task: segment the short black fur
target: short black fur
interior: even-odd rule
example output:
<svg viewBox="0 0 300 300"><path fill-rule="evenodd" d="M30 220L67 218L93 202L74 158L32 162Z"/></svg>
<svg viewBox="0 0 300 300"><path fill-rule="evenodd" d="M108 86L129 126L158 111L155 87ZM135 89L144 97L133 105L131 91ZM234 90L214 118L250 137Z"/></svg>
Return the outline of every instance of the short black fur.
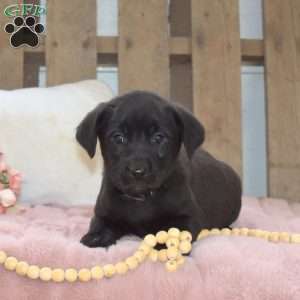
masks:
<svg viewBox="0 0 300 300"><path fill-rule="evenodd" d="M241 206L241 182L235 171L223 162L214 158L200 147L204 140L204 129L201 123L191 114L184 109L165 100L153 93L142 91L136 91L117 97L106 103L98 105L94 110L90 112L78 126L76 136L78 141L86 150L92 158L95 154L96 145L99 138L104 162L104 169L103 180L88 233L82 237L81 242L90 247L108 247L124 235L132 234L142 237L147 234L174 227L191 232L194 240L198 232L204 228L218 228L227 227L238 218Z"/></svg>

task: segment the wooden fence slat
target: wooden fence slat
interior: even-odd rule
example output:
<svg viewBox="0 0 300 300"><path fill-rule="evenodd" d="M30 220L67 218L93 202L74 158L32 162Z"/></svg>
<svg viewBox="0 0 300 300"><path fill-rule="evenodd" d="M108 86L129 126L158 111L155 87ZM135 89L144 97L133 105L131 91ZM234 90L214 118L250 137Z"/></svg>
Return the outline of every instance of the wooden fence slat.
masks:
<svg viewBox="0 0 300 300"><path fill-rule="evenodd" d="M218 158L227 162L237 171L241 174L241 94L240 63L241 57L239 27L239 17L238 0L192 0L192 50L193 72L193 90L194 112L203 123L206 129L206 140L203 146Z"/></svg>
<svg viewBox="0 0 300 300"><path fill-rule="evenodd" d="M156 92L162 96L169 97L170 89L168 29L167 0L119 0L119 76L120 92L125 92L135 89L144 89Z"/></svg>
<svg viewBox="0 0 300 300"><path fill-rule="evenodd" d="M7 90L19 88L23 87L23 47L16 49L11 47L10 42L9 35L3 30L6 23L11 23L14 19L11 17L7 17L3 14L5 7L12 4L12 2L8 0L0 0L0 89L7 89Z"/></svg>
<svg viewBox="0 0 300 300"><path fill-rule="evenodd" d="M39 82L39 70L40 66L45 65L44 58L44 53L33 54L32 52L26 52L25 50L26 48L33 49L38 49L41 45L41 37L44 38L44 36L40 34L39 41L39 47L38 47L33 48L25 47L24 52L24 59L23 80L23 87L34 87L38 86ZM23 3L35 5L40 5L40 0L23 0ZM35 16L36 23L37 23L41 22L40 17Z"/></svg>
<svg viewBox="0 0 300 300"><path fill-rule="evenodd" d="M269 181L269 192L270 196L283 197L288 199L300 201L300 42L300 4L299 0L291 0L287 1L277 0L264 0L265 44L266 82L268 105L268 159Z"/></svg>
<svg viewBox="0 0 300 300"><path fill-rule="evenodd" d="M47 81L48 85L52 85L76 81L86 79L92 79L96 77L97 54L96 51L96 0L83 1L81 0L65 1L55 0L47 0L47 24L46 53L47 75Z"/></svg>

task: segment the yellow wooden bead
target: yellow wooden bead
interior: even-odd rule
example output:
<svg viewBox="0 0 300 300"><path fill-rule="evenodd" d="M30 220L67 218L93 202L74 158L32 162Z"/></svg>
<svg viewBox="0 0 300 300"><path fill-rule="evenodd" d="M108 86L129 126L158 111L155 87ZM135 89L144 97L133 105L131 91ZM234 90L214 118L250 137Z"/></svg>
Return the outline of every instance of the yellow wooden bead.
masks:
<svg viewBox="0 0 300 300"><path fill-rule="evenodd" d="M111 264L108 264L103 267L104 276L108 278L111 278L114 274L115 276L116 271L115 266Z"/></svg>
<svg viewBox="0 0 300 300"><path fill-rule="evenodd" d="M166 249L162 249L158 251L158 260L162 262L166 262L168 258L167 255L167 251Z"/></svg>
<svg viewBox="0 0 300 300"><path fill-rule="evenodd" d="M7 257L7 259L5 261L4 265L6 269L11 271L15 270L16 267L18 262L16 258L14 257Z"/></svg>
<svg viewBox="0 0 300 300"><path fill-rule="evenodd" d="M167 232L165 231L159 231L156 235L156 239L159 244L165 244L169 236Z"/></svg>
<svg viewBox="0 0 300 300"><path fill-rule="evenodd" d="M96 267L91 268L91 275L92 279L99 280L103 278L104 274L104 273L103 269L99 266L94 266Z"/></svg>
<svg viewBox="0 0 300 300"><path fill-rule="evenodd" d="M174 260L169 260L168 262L167 260L165 267L166 265L166 269L168 272L172 272L176 271L178 266L176 261Z"/></svg>
<svg viewBox="0 0 300 300"><path fill-rule="evenodd" d="M190 252L192 248L192 246L190 242L186 241L182 241L179 246L179 249L181 253L186 254Z"/></svg>
<svg viewBox="0 0 300 300"><path fill-rule="evenodd" d="M121 275L126 274L128 270L128 267L126 263L124 262L120 262L116 264L115 267L117 273Z"/></svg>
<svg viewBox="0 0 300 300"><path fill-rule="evenodd" d="M168 259L172 260L176 259L179 253L178 248L176 247L171 247L167 249L167 255Z"/></svg>
<svg viewBox="0 0 300 300"><path fill-rule="evenodd" d="M0 264L4 264L7 258L7 254L3 251L0 251Z"/></svg>
<svg viewBox="0 0 300 300"><path fill-rule="evenodd" d="M256 235L256 229L249 229L248 234L248 236L255 237Z"/></svg>
<svg viewBox="0 0 300 300"><path fill-rule="evenodd" d="M188 231L182 231L180 234L180 239L181 241L186 240L191 242L192 240L192 234Z"/></svg>
<svg viewBox="0 0 300 300"><path fill-rule="evenodd" d="M221 234L225 236L230 236L231 234L231 230L228 228L224 228L221 230Z"/></svg>
<svg viewBox="0 0 300 300"><path fill-rule="evenodd" d="M240 234L240 229L238 228L233 228L232 231L232 235L235 236L239 236Z"/></svg>
<svg viewBox="0 0 300 300"><path fill-rule="evenodd" d="M79 270L78 275L79 280L83 282L87 282L91 280L91 272L90 270L86 268L83 268Z"/></svg>
<svg viewBox="0 0 300 300"><path fill-rule="evenodd" d="M287 232L281 232L279 235L279 240L282 242L284 242L289 243L290 241L290 234Z"/></svg>
<svg viewBox="0 0 300 300"><path fill-rule="evenodd" d="M146 256L147 255L150 253L150 252L152 248L146 244L144 243L143 243L139 246L138 250L140 250L144 252Z"/></svg>
<svg viewBox="0 0 300 300"><path fill-rule="evenodd" d="M291 237L291 243L300 243L300 234L292 234Z"/></svg>
<svg viewBox="0 0 300 300"><path fill-rule="evenodd" d="M52 280L55 282L63 282L65 277L64 270L60 268L55 268L57 269L53 269L52 272Z"/></svg>
<svg viewBox="0 0 300 300"><path fill-rule="evenodd" d="M16 272L18 275L25 276L27 273L29 267L28 263L24 261L21 261L17 263L16 268Z"/></svg>
<svg viewBox="0 0 300 300"><path fill-rule="evenodd" d="M166 245L168 248L173 247L178 247L179 245L179 239L174 237L172 237L168 239L166 243Z"/></svg>
<svg viewBox="0 0 300 300"><path fill-rule="evenodd" d="M71 283L76 281L78 277L78 273L76 269L72 268L69 268L65 270L65 277L66 281L70 282Z"/></svg>
<svg viewBox="0 0 300 300"><path fill-rule="evenodd" d="M133 256L137 259L139 263L143 262L145 260L146 256L147 255L143 252L145 251L139 250L135 252Z"/></svg>
<svg viewBox="0 0 300 300"><path fill-rule="evenodd" d="M254 234L255 237L260 238L263 236L263 231L259 229L255 229L253 234Z"/></svg>
<svg viewBox="0 0 300 300"><path fill-rule="evenodd" d="M221 233L221 231L217 228L213 228L212 230L211 228L210 235L220 235Z"/></svg>
<svg viewBox="0 0 300 300"><path fill-rule="evenodd" d="M46 281L46 282L51 280L52 276L52 270L48 267L44 267L40 269L39 276L42 281Z"/></svg>
<svg viewBox="0 0 300 300"><path fill-rule="evenodd" d="M128 257L125 261L127 265L130 270L136 269L138 265L138 260L133 256L129 257Z"/></svg>
<svg viewBox="0 0 300 300"><path fill-rule="evenodd" d="M30 265L28 268L27 272L27 276L32 279L36 279L40 277L39 276L40 268L38 266L34 265Z"/></svg>
<svg viewBox="0 0 300 300"><path fill-rule="evenodd" d="M153 234L149 234L145 236L144 241L148 246L153 247L155 246L157 242L156 238Z"/></svg>
<svg viewBox="0 0 300 300"><path fill-rule="evenodd" d="M208 236L209 236L210 232L208 229L202 229L204 230L200 230L202 231L198 234L197 239L198 240L199 240Z"/></svg>
<svg viewBox="0 0 300 300"><path fill-rule="evenodd" d="M177 228L173 228L175 227L171 228L168 230L168 236L170 237L179 238L180 236L180 230Z"/></svg>
<svg viewBox="0 0 300 300"><path fill-rule="evenodd" d="M268 240L270 235L270 232L266 231L263 230L262 238L266 240Z"/></svg>
<svg viewBox="0 0 300 300"><path fill-rule="evenodd" d="M264 236L264 231L259 229L257 229L255 233L255 236L258 238L263 238Z"/></svg>
<svg viewBox="0 0 300 300"><path fill-rule="evenodd" d="M240 235L245 236L247 236L249 232L249 229L244 227L245 228L241 228L240 233Z"/></svg>
<svg viewBox="0 0 300 300"><path fill-rule="evenodd" d="M269 241L276 242L280 241L279 240L279 233L277 232L271 232L270 236L269 237Z"/></svg>
<svg viewBox="0 0 300 300"><path fill-rule="evenodd" d="M149 255L150 260L154 262L156 262L158 259L158 250L154 249L152 249Z"/></svg>

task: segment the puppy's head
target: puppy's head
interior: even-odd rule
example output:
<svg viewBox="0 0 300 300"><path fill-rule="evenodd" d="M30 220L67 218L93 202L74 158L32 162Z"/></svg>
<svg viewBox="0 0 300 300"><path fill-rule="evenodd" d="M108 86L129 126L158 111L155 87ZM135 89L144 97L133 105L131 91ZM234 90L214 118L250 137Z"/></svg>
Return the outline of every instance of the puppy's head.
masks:
<svg viewBox="0 0 300 300"><path fill-rule="evenodd" d="M152 93L137 91L115 98L109 102L100 104L86 116L78 126L76 136L77 140L86 150L90 157L94 156L98 137L100 142L106 173L114 186L127 195L138 195L157 188L163 183L172 170L182 144L183 144L190 159L196 149L204 140L204 128L196 118L181 107L175 106Z"/></svg>

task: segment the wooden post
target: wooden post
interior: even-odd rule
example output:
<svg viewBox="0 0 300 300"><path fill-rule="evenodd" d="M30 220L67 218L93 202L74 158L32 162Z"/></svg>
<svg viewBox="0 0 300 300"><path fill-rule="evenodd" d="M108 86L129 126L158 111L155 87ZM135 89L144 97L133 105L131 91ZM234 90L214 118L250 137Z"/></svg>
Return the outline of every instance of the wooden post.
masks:
<svg viewBox="0 0 300 300"><path fill-rule="evenodd" d="M4 15L4 10L7 6L12 4L12 2L8 0L0 0L0 89L7 89L7 90L19 88L23 87L23 47L15 49L10 44L10 35L4 31L5 24L13 22L13 17L8 17Z"/></svg>
<svg viewBox="0 0 300 300"><path fill-rule="evenodd" d="M47 0L47 28L46 49L47 79L48 85L52 85L77 81L85 79L91 79L96 78L97 55L96 54L96 0L84 1L80 0L64 1L56 0Z"/></svg>
<svg viewBox="0 0 300 300"><path fill-rule="evenodd" d="M269 184L269 196L281 197L296 201L300 201L300 42L300 2L297 0L283 1L279 0L264 0L264 7L265 50L266 75L268 123L268 162Z"/></svg>
<svg viewBox="0 0 300 300"><path fill-rule="evenodd" d="M167 0L119 0L119 81L121 93L137 89L143 89L153 91L165 97L169 97L170 89L169 61L168 28Z"/></svg>
<svg viewBox="0 0 300 300"><path fill-rule="evenodd" d="M192 45L193 77L193 91L194 111L197 116L203 123L206 129L206 140L203 146L218 158L227 162L237 171L241 174L241 96L241 76L240 63L241 57L239 27L239 17L238 0L192 0Z"/></svg>

